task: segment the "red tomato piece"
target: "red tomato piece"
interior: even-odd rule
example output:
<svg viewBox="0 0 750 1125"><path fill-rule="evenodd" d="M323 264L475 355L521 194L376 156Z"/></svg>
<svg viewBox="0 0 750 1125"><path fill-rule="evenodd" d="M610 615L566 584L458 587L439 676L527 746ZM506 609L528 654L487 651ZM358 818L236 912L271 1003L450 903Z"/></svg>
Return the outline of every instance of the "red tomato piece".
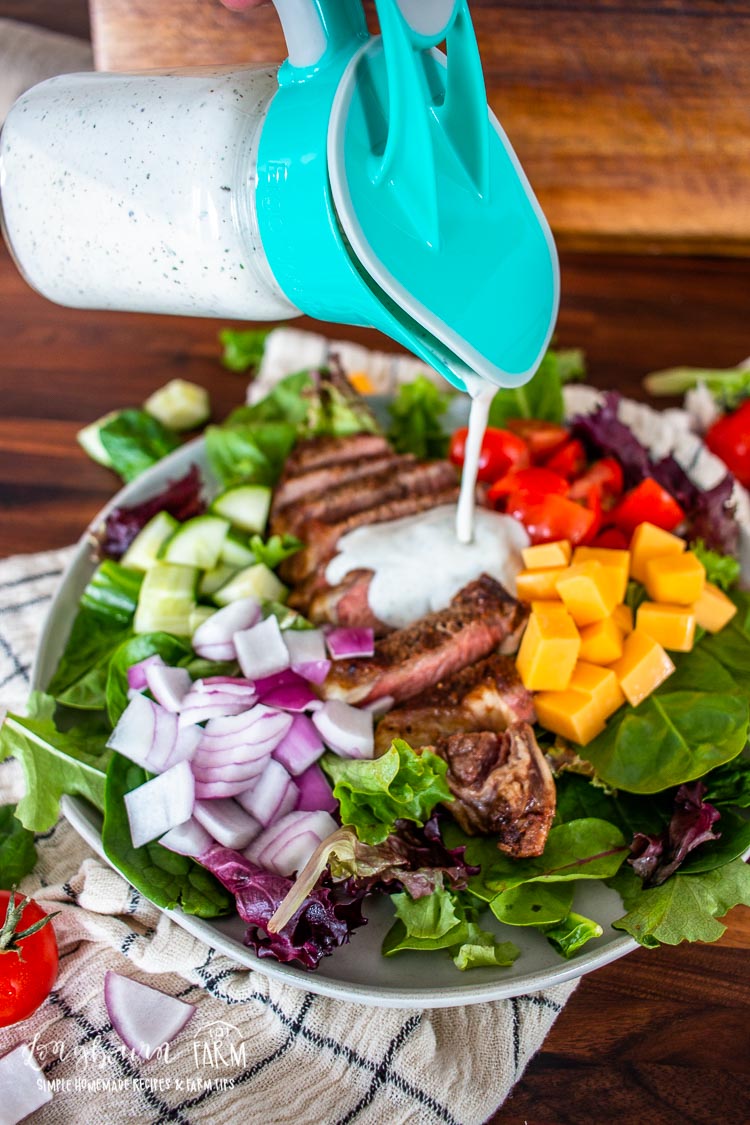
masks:
<svg viewBox="0 0 750 1125"><path fill-rule="evenodd" d="M616 549L628 549L630 542L629 538L620 530L612 527L608 527L597 534L590 544L591 546L599 548Z"/></svg>
<svg viewBox="0 0 750 1125"><path fill-rule="evenodd" d="M585 501L594 491L598 496L604 507L611 507L614 500L618 499L622 493L624 485L622 468L616 458L608 457L600 460L591 465L582 475L572 482L569 492L570 498Z"/></svg>
<svg viewBox="0 0 750 1125"><path fill-rule="evenodd" d="M568 441L549 458L545 463L546 468L561 475L569 480L578 477L586 467L586 454L585 449L581 441L575 438Z"/></svg>
<svg viewBox="0 0 750 1125"><path fill-rule="evenodd" d="M549 494L565 495L568 491L568 484L564 477L543 467L531 467L509 472L492 484L488 492L487 497L490 503L496 503L512 493L520 491L532 493L540 499Z"/></svg>
<svg viewBox="0 0 750 1125"><path fill-rule="evenodd" d="M558 450L568 441L570 436L568 431L565 427L550 422L533 419L519 419L508 419L507 428L525 441L530 454L532 463L536 464L544 461Z"/></svg>
<svg viewBox="0 0 750 1125"><path fill-rule="evenodd" d="M58 969L58 952L54 930L49 922L28 936L23 933L50 916L33 901L27 902L15 923L11 925L10 891L0 891L0 1027L9 1026L30 1016L44 1001L54 985ZM13 904L18 911L24 900L22 895L14 895Z"/></svg>
<svg viewBox="0 0 750 1125"><path fill-rule="evenodd" d="M596 513L558 494L549 494L540 500L537 494L520 491L509 495L505 512L522 522L534 544L568 539L575 545L582 543L595 523Z"/></svg>
<svg viewBox="0 0 750 1125"><path fill-rule="evenodd" d="M666 489L649 477L625 494L609 515L611 520L626 536L630 536L639 524L646 521L671 532L684 520L685 514L682 508Z"/></svg>
<svg viewBox="0 0 750 1125"><path fill-rule="evenodd" d="M488 427L484 434L479 461L478 480L493 482L513 468L522 468L529 465L529 451L523 439L507 430ZM449 450L449 460L459 466L463 466L468 432L465 427L454 432L451 439Z"/></svg>
<svg viewBox="0 0 750 1125"><path fill-rule="evenodd" d="M750 489L750 400L747 400L736 410L719 418L708 430L705 437L706 444L710 450L722 459L732 473L743 486Z"/></svg>

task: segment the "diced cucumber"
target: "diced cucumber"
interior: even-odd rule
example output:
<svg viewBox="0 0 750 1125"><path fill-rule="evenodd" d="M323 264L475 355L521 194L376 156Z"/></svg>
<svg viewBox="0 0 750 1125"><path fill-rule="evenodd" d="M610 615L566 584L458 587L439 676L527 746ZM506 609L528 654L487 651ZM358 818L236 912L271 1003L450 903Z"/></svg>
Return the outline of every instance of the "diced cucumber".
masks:
<svg viewBox="0 0 750 1125"><path fill-rule="evenodd" d="M171 538L164 545L161 556L164 561L197 567L206 570L213 569L218 563L223 543L229 528L227 520L211 515L201 515L193 518L180 525Z"/></svg>
<svg viewBox="0 0 750 1125"><path fill-rule="evenodd" d="M219 562L217 566L209 570L205 571L200 580L198 589L201 597L209 597L227 583L237 572L237 568Z"/></svg>
<svg viewBox="0 0 750 1125"><path fill-rule="evenodd" d="M198 627L217 612L217 608L199 604L194 607L189 616L190 633L191 637Z"/></svg>
<svg viewBox="0 0 750 1125"><path fill-rule="evenodd" d="M194 429L208 421L211 411L208 392L202 387L182 379L173 379L153 393L144 403L144 409L165 426L179 432Z"/></svg>
<svg viewBox="0 0 750 1125"><path fill-rule="evenodd" d="M261 533L266 526L271 502L271 489L261 485L239 485L228 489L215 498L211 506L213 512L228 520L235 526L243 531Z"/></svg>
<svg viewBox="0 0 750 1125"><path fill-rule="evenodd" d="M157 561L159 552L168 539L172 537L179 526L178 521L167 512L163 511L157 513L142 529L136 536L121 559L122 565L135 569L143 571L150 569Z"/></svg>
<svg viewBox="0 0 750 1125"><path fill-rule="evenodd" d="M222 545L221 552L221 561L236 568L252 565L257 561L254 553L250 547L247 534L230 529Z"/></svg>
<svg viewBox="0 0 750 1125"><path fill-rule="evenodd" d="M259 563L240 571L213 595L213 599L218 605L223 606L239 599L251 596L260 601L270 600L283 603L289 591L265 564Z"/></svg>
<svg viewBox="0 0 750 1125"><path fill-rule="evenodd" d="M199 574L198 568L169 562L158 562L147 570L142 582L133 626L135 633L166 632L181 636L191 636L191 617L196 605L196 590Z"/></svg>
<svg viewBox="0 0 750 1125"><path fill-rule="evenodd" d="M101 440L100 433L101 429L118 415L119 411L112 411L77 432L76 437L79 444L91 459L107 468L112 468L112 460Z"/></svg>

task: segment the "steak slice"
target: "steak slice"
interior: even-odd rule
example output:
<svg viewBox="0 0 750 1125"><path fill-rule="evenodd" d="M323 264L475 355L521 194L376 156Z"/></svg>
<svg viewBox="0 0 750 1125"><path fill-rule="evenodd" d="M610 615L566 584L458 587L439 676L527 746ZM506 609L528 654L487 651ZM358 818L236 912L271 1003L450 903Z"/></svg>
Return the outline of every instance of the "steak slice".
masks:
<svg viewBox="0 0 750 1125"><path fill-rule="evenodd" d="M384 435L375 433L363 432L342 437L323 436L304 439L296 444L286 461L284 468L283 480L304 474L312 470L351 461L388 454L392 455L393 451Z"/></svg>
<svg viewBox="0 0 750 1125"><path fill-rule="evenodd" d="M522 684L512 656L494 653L489 656L455 673L386 715L377 726L375 737L375 752L378 756L386 751L394 738L402 738L416 749L433 744L442 737L456 732L471 733L485 731L500 732L516 722L535 722L532 694Z"/></svg>
<svg viewBox="0 0 750 1125"><path fill-rule="evenodd" d="M335 662L321 690L326 699L340 699L350 703L367 703L388 696L396 702L414 697L452 674L489 654L510 634L515 632L527 613L526 609L493 578L483 575L458 593L446 609L427 615L414 623L377 641L373 658Z"/></svg>
<svg viewBox="0 0 750 1125"><path fill-rule="evenodd" d="M556 791L552 775L529 724L521 721L512 725L503 732L454 733L440 738L430 748L448 763L446 781L455 798L448 808L465 832L471 835L480 834L499 835L498 849L514 857L539 856L543 851L556 808Z"/></svg>
<svg viewBox="0 0 750 1125"><path fill-rule="evenodd" d="M315 625L329 624L349 628L372 628L376 637L381 637L392 631L392 627L382 622L375 615L369 603L369 590L373 575L371 570L357 570L349 573L337 587L322 589L315 593L309 603L306 614Z"/></svg>
<svg viewBox="0 0 750 1125"><path fill-rule="evenodd" d="M354 461L347 461L312 469L299 475L288 477L283 474L274 492L272 507L272 517L287 507L311 496L318 496L345 483L354 481L389 468L397 469L402 465L414 462L415 458L409 454L399 456L391 452L384 455L361 457Z"/></svg>

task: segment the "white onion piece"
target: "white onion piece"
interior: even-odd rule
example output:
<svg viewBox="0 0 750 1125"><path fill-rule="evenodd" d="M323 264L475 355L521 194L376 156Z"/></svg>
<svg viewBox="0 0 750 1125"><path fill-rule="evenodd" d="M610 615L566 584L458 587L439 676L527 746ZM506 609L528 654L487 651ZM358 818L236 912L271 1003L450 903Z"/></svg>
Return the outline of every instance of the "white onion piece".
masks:
<svg viewBox="0 0 750 1125"><path fill-rule="evenodd" d="M142 691L146 689L147 685L147 671L149 667L161 667L165 666L163 659L157 652L132 665L127 670L127 678L128 686L131 690L138 691Z"/></svg>
<svg viewBox="0 0 750 1125"><path fill-rule="evenodd" d="M271 759L252 787L237 797L238 803L266 829L274 820L283 816L294 809L297 798L297 788L288 773L279 762Z"/></svg>
<svg viewBox="0 0 750 1125"><path fill-rule="evenodd" d="M53 1096L42 1071L38 1065L30 1048L26 1043L22 1043L0 1057L0 1091L1 1121L10 1125L15 1125L51 1101Z"/></svg>
<svg viewBox="0 0 750 1125"><path fill-rule="evenodd" d="M228 798L203 801L196 800L193 816L217 842L225 847L241 850L249 845L260 833L261 827L257 820L235 801Z"/></svg>
<svg viewBox="0 0 750 1125"><path fill-rule="evenodd" d="M239 663L244 675L252 679L269 676L289 668L290 664L289 652L284 641L277 619L271 616L251 627L235 633L233 639Z"/></svg>
<svg viewBox="0 0 750 1125"><path fill-rule="evenodd" d="M335 753L344 758L372 758L374 754L374 723L372 713L357 708L338 700L328 700L323 708L312 715L312 721L327 746Z"/></svg>
<svg viewBox="0 0 750 1125"><path fill-rule="evenodd" d="M191 679L187 669L178 667L170 667L162 663L147 666L145 670L146 682L149 690L157 702L169 712L180 712L183 699L189 693L191 686Z"/></svg>
<svg viewBox="0 0 750 1125"><path fill-rule="evenodd" d="M212 649L218 646L227 646L231 651L231 656L227 659L234 659L235 649L233 639L235 633L250 628L261 618L261 608L257 600L253 598L235 600L214 613L197 627L193 634L192 643L194 650L200 654L206 656L205 648ZM209 655L208 659L216 659Z"/></svg>
<svg viewBox="0 0 750 1125"><path fill-rule="evenodd" d="M331 663L327 658L324 632L316 630L288 630L283 633L283 637L289 651L292 670L310 682L319 684L324 681L330 669Z"/></svg>
<svg viewBox="0 0 750 1125"><path fill-rule="evenodd" d="M132 790L124 796L133 845L137 848L155 839L189 819L192 814L195 797L195 783L189 762L182 761L155 778Z"/></svg>
<svg viewBox="0 0 750 1125"><path fill-rule="evenodd" d="M370 628L346 628L342 627L330 630L326 635L326 643L331 657L335 660L365 657L372 657L374 653L374 631Z"/></svg>
<svg viewBox="0 0 750 1125"><path fill-rule="evenodd" d="M298 794L295 809L301 811L323 810L330 813L338 811L339 802L333 795L333 790L322 770L318 764L314 763L296 779Z"/></svg>
<svg viewBox="0 0 750 1125"><path fill-rule="evenodd" d="M183 824L172 829L159 839L159 843L167 849L180 854L192 857L198 857L214 842L213 838L197 820L192 817Z"/></svg>
<svg viewBox="0 0 750 1125"><path fill-rule="evenodd" d="M273 751L273 756L293 777L301 774L324 753L324 746L320 735L310 719L305 715L296 715L286 735Z"/></svg>
<svg viewBox="0 0 750 1125"><path fill-rule="evenodd" d="M329 814L321 811L310 812L292 812L276 821L257 838L244 853L248 859L276 874L290 875L301 868L318 845L339 827Z"/></svg>
<svg viewBox="0 0 750 1125"><path fill-rule="evenodd" d="M195 1012L195 1006L165 994L151 987L109 970L105 975L104 988L105 1005L113 1028L127 1047L144 1059L150 1059L158 1048L172 1041L184 1028Z"/></svg>

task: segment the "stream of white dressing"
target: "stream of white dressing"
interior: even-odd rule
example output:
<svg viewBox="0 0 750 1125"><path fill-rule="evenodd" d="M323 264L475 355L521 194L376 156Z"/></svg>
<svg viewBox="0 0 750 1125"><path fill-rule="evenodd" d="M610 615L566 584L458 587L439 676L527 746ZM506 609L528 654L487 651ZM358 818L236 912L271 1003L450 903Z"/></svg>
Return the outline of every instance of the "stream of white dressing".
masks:
<svg viewBox="0 0 750 1125"><path fill-rule="evenodd" d="M456 536L460 544L469 544L473 542L476 508L475 497L481 447L486 429L490 406L497 390L494 385L489 385L479 377L467 373L464 377L468 393L472 397L461 482L461 487L456 516Z"/></svg>

